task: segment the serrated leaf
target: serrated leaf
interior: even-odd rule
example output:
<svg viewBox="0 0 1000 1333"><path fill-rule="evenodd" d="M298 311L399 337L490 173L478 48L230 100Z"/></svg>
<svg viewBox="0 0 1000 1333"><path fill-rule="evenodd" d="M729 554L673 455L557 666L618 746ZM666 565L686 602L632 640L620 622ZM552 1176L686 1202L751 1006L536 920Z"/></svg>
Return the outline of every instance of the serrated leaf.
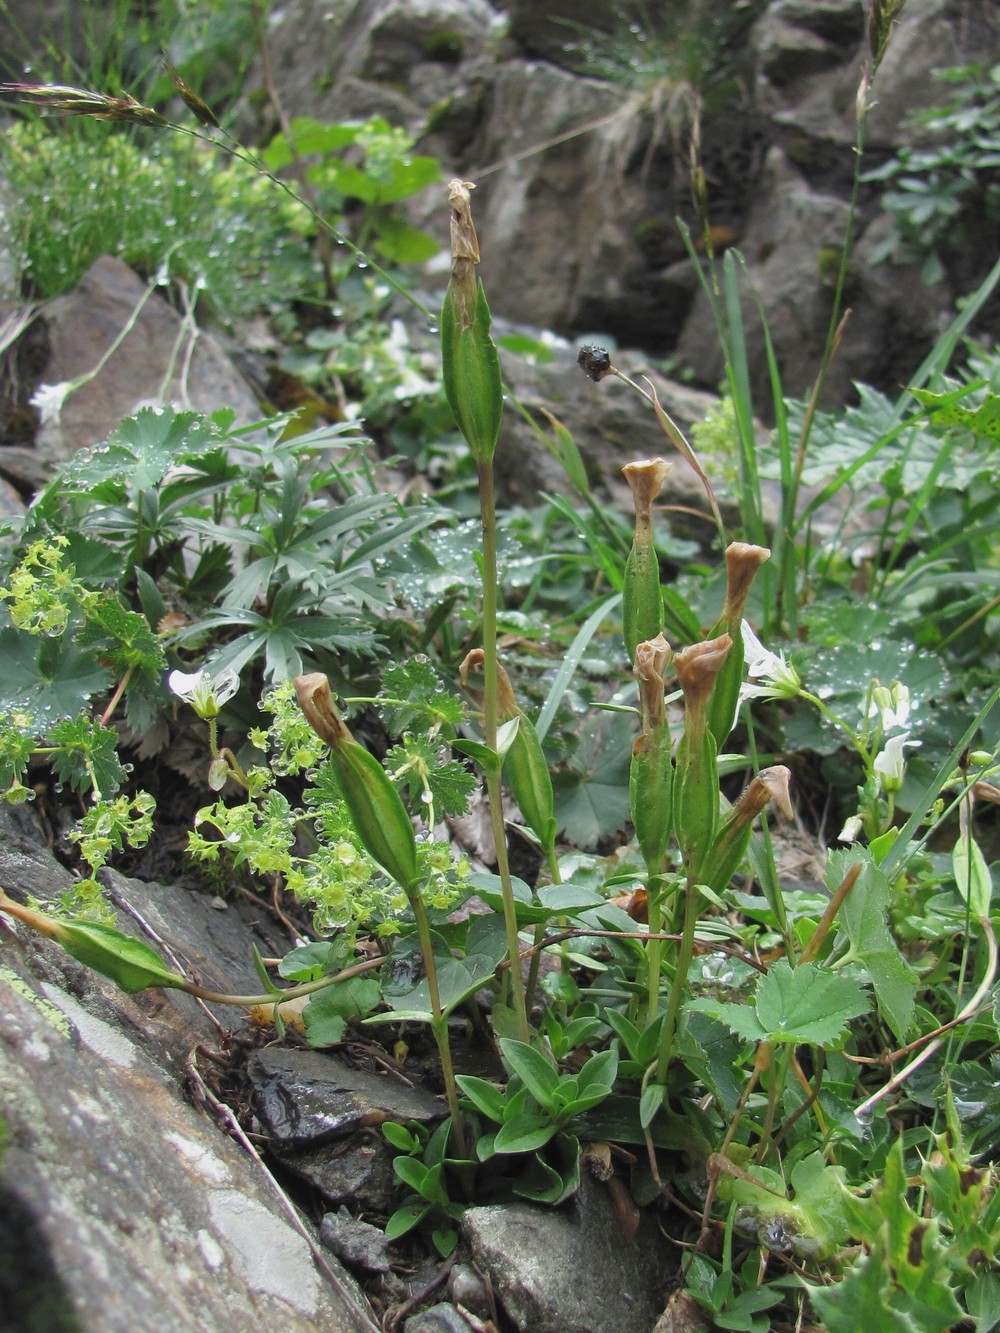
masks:
<svg viewBox="0 0 1000 1333"><path fill-rule="evenodd" d="M109 590L102 593L90 595L84 599L85 623L78 636L78 642L81 647L95 646L100 650L102 661L107 661L119 675L123 675L130 670L140 672L150 678L158 680L165 668L165 657L160 643L143 615L128 610L121 602L116 592Z"/></svg>
<svg viewBox="0 0 1000 1333"><path fill-rule="evenodd" d="M982 402L972 407L963 406L955 393L935 393L920 389L908 390L930 414L930 424L936 431L954 428L970 431L978 437L996 444L1000 443L1000 395L990 392L986 393Z"/></svg>
<svg viewBox="0 0 1000 1333"><path fill-rule="evenodd" d="M876 863L871 849L850 848L829 854L825 878L827 888L833 893L854 865L861 864L861 870L838 914L837 923L848 935L850 942L850 957L868 970L880 1012L899 1040L905 1040L912 1021L915 998L919 983L919 976L901 953L887 925L887 916L891 899L891 891L887 878Z"/></svg>
<svg viewBox="0 0 1000 1333"><path fill-rule="evenodd" d="M758 983L755 1001L757 1019L772 1042L807 1042L822 1046L835 1044L843 1034L850 1019L870 1010L870 1000L859 982L830 972L813 964L805 963L793 969L786 960L778 960Z"/></svg>
<svg viewBox="0 0 1000 1333"><path fill-rule="evenodd" d="M117 753L118 732L82 714L74 719L65 719L55 724L50 731L51 742L58 747L51 757L52 768L59 780L70 784L76 791L87 792L94 786L103 798L110 797L121 787L127 776Z"/></svg>
<svg viewBox="0 0 1000 1333"><path fill-rule="evenodd" d="M89 704L92 698L107 691L112 679L92 652L82 652L68 633L57 639L37 640L14 629L5 629L0 632L0 704L16 709L26 708L34 714L42 728L47 728L50 719L74 715Z"/></svg>

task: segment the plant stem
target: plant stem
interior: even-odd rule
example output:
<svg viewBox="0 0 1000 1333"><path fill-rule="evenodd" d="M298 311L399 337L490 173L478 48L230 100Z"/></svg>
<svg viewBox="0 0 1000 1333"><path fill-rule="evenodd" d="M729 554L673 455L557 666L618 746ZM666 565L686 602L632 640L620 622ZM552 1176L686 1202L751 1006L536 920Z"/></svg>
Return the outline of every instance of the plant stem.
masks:
<svg viewBox="0 0 1000 1333"><path fill-rule="evenodd" d="M488 749L497 754L498 700L496 635L497 579L495 496L493 465L491 461L477 464L481 512L483 569L482 624L484 664L484 741ZM500 768L499 763L486 769L486 781L504 909L512 1000L520 1039L528 1043L530 1036L524 986L520 965L520 946L515 903L509 868L502 806Z"/></svg>
<svg viewBox="0 0 1000 1333"><path fill-rule="evenodd" d="M663 881L661 875L651 875L647 883L647 900L649 937L645 950L647 978L647 1025L653 1022L657 1016L659 1001L659 988L662 954L662 907Z"/></svg>
<svg viewBox="0 0 1000 1333"><path fill-rule="evenodd" d="M696 885L689 879L687 883L684 919L680 946L675 967L675 971L661 1033L655 1076L657 1083L665 1083L678 1014L693 955L695 928L697 923L700 894Z"/></svg>
<svg viewBox="0 0 1000 1333"><path fill-rule="evenodd" d="M203 1001L214 1003L247 1007L280 1004L317 992L329 986L382 966L386 962L386 957L376 957L351 966L334 975L326 976L291 987L258 994L239 995L213 991L189 982L177 988Z"/></svg>
<svg viewBox="0 0 1000 1333"><path fill-rule="evenodd" d="M417 891L409 895L417 926L425 974L427 979L432 1011L431 1026L441 1061L447 1101L452 1121L452 1134L453 1144L458 1156L464 1158L466 1154L464 1126L460 1109L448 1034L447 1019L441 1005L436 966L433 951L429 920L423 903Z"/></svg>

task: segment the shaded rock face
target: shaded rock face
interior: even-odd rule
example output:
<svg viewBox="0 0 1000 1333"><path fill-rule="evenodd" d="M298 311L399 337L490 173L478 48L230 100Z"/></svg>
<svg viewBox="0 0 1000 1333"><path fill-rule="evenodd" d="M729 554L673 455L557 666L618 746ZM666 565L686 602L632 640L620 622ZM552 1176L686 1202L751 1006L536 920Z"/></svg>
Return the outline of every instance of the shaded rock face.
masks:
<svg viewBox="0 0 1000 1333"><path fill-rule="evenodd" d="M651 61L645 83L588 78L578 54L589 35L613 45L620 68L629 64L627 12L607 2L588 7L585 15L564 0L516 0L495 9L481 0L458 13L446 0L368 5L291 0L271 36L279 91L290 112L328 118L382 114L421 135L419 149L439 155L445 172L473 179L484 281L496 315L570 336L600 334L657 356L672 355L703 388L716 389L721 361L710 309L675 224L678 215L700 232L690 195L687 150L693 103L667 40L662 73ZM854 153L856 96L868 49L864 7L855 0L762 0L746 8L747 24L738 30L712 0L692 0L682 10L710 44L717 36L726 76L702 89L701 148L716 246L738 246L771 328L786 393L808 393L829 328L835 256L845 234ZM869 266L867 260L884 228L875 187L865 187L856 224L857 253L848 276L847 303L855 310L825 390L830 402L843 398L856 378L893 390L929 347L960 296L986 274L990 255L967 258L949 281L925 290L914 267ZM908 0L875 83L865 165L876 166L915 133L905 124L908 112L943 100L932 70L977 59L1000 43L995 19L970 0ZM747 290L745 305L753 387L765 405L770 393L756 306ZM412 203L414 220L446 242L444 191L439 186ZM428 277L443 282L447 263L437 263ZM635 63L649 57L637 44Z"/></svg>
<svg viewBox="0 0 1000 1333"><path fill-rule="evenodd" d="M620 1231L608 1193L595 1182L586 1178L568 1208L556 1211L528 1204L471 1208L464 1214L462 1228L478 1266L487 1274L518 1328L529 1333L616 1333L626 1329L641 1333L651 1329L664 1305L667 1285L676 1265L652 1218L646 1217L634 1242L627 1241Z"/></svg>
<svg viewBox="0 0 1000 1333"><path fill-rule="evenodd" d="M5 1257L0 1284L0 1326L12 1333L130 1333L155 1329L212 1333L220 1329L336 1333L376 1329L369 1311L332 1255L324 1257L290 1216L269 1177L211 1120L183 1097L184 1066L198 1041L215 1046L238 1010L210 1015L187 995L153 992L130 997L35 936L4 923L0 925L0 1100L6 1134L0 1166L0 1235ZM249 946L254 936L235 907L219 911L203 896L116 877L111 892L122 909L120 924L158 939L206 983L256 987ZM68 886L69 876L5 814L0 842L0 880L15 897L28 890L44 900Z"/></svg>
<svg viewBox="0 0 1000 1333"><path fill-rule="evenodd" d="M42 453L58 460L72 456L77 449L103 441L123 418L134 414L140 407L171 402L181 408L209 413L225 405L234 410L241 425L260 419L255 396L214 337L197 330L184 331L180 317L157 293L147 299L148 286L122 261L106 256L96 261L72 292L48 304L45 310L50 353L43 379L49 384L59 384L92 371L142 305L134 323L99 374L66 399L59 420L43 424L38 443Z"/></svg>

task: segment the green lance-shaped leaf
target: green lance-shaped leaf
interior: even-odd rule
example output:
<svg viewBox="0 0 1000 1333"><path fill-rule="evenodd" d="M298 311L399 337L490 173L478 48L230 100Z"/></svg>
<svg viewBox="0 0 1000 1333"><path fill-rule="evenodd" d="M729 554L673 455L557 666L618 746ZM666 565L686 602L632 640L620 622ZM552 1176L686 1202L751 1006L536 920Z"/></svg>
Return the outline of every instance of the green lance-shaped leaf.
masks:
<svg viewBox="0 0 1000 1333"><path fill-rule="evenodd" d="M627 464L622 470L632 491L636 514L634 538L625 566L622 616L624 640L630 661L634 659L638 644L656 638L663 626L663 611L658 559L655 550L652 523L652 505L660 492L670 464L661 457Z"/></svg>
<svg viewBox="0 0 1000 1333"><path fill-rule="evenodd" d="M414 831L402 800L379 761L354 739L334 706L327 677L321 673L310 673L293 680L297 698L306 719L321 738L331 746L331 761L357 834L369 855L410 894L414 889L420 876Z"/></svg>
<svg viewBox="0 0 1000 1333"><path fill-rule="evenodd" d="M685 697L685 731L678 747L673 788L674 828L689 877L700 880L702 865L714 842L719 817L719 785L716 742L708 724L708 703L717 677L731 648L732 640L727 633L714 639L692 645L678 652L674 659L677 677Z"/></svg>
<svg viewBox="0 0 1000 1333"><path fill-rule="evenodd" d="M783 766L777 765L762 770L754 778L724 818L700 870L699 881L720 893L728 886L743 860L748 847L754 820L771 799L787 817L791 818L793 813L788 796L790 770Z"/></svg>
<svg viewBox="0 0 1000 1333"><path fill-rule="evenodd" d="M478 242L471 216L470 183L452 179L450 186L452 271L442 310L441 325L442 371L446 397L476 463L484 466L492 461L498 438L503 408L502 379L498 353L490 333L491 317L482 282L476 278L474 266L480 261Z"/></svg>
<svg viewBox="0 0 1000 1333"><path fill-rule="evenodd" d="M16 903L0 890L0 909L57 943L76 960L111 979L129 994L151 987L183 987L186 983L184 977L169 968L149 945L112 927L96 923L62 921Z"/></svg>
<svg viewBox="0 0 1000 1333"><path fill-rule="evenodd" d="M738 709L740 688L743 680L745 656L741 625L749 592L757 571L770 555L769 549L742 542L732 542L726 550L727 572L727 592L721 616L710 633L711 638L726 632L733 639L733 646L718 674L708 706L708 722L718 747L723 746L734 725Z"/></svg>
<svg viewBox="0 0 1000 1333"><path fill-rule="evenodd" d="M664 705L664 676L672 650L660 634L654 639L638 643L635 655L634 673L638 682L642 717L642 734L633 742L629 779L630 813L637 841L649 874L656 875L663 871L673 821L672 798L673 772L672 743Z"/></svg>

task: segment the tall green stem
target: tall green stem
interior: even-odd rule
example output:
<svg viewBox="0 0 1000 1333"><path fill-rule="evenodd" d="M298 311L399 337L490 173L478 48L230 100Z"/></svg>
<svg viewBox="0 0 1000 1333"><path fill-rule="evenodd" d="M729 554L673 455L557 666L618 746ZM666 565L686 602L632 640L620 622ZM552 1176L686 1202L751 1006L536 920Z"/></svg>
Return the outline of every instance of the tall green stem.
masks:
<svg viewBox="0 0 1000 1333"><path fill-rule="evenodd" d="M679 1010L692 960L695 931L698 915L700 894L696 885L689 879L685 889L686 899L682 936L672 984L662 1028L655 1075L656 1081L661 1084L665 1083Z"/></svg>
<svg viewBox="0 0 1000 1333"><path fill-rule="evenodd" d="M440 1056L447 1100L452 1121L451 1133L453 1144L458 1156L464 1158L466 1154L464 1126L458 1100L458 1095L447 1027L447 1018L443 1011L441 1003L429 921L424 905L418 893L412 893L409 898L416 922L432 1011L431 1026Z"/></svg>
<svg viewBox="0 0 1000 1333"><path fill-rule="evenodd" d="M483 567L482 626L484 663L484 739L487 749L497 754L498 706L496 633L497 579L495 496L493 464L489 461L477 464L481 510ZM520 1039L527 1042L530 1036L524 986L520 963L520 946L515 903L509 868L502 804L500 766L496 764L489 767L486 774L487 788L503 903L509 963L511 994Z"/></svg>

